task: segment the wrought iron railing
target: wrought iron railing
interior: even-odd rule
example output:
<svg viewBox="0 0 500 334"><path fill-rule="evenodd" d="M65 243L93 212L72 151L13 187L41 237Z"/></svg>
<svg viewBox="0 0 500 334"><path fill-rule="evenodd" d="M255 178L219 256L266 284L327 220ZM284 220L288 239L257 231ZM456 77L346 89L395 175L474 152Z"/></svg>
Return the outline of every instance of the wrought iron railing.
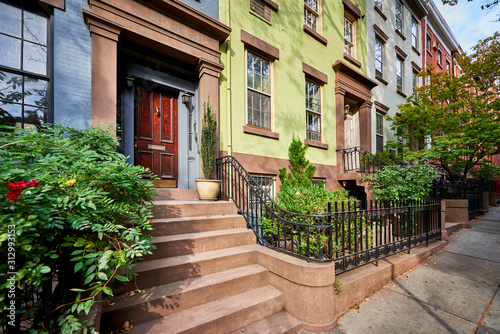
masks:
<svg viewBox="0 0 500 334"><path fill-rule="evenodd" d="M389 164L376 156L360 147L354 147L346 149L338 149L342 154L342 158L343 162L344 172L355 171L363 173L367 175L372 174L380 170Z"/></svg>
<svg viewBox="0 0 500 334"><path fill-rule="evenodd" d="M457 180L450 181L446 179L446 175L434 180L431 193L433 197L447 199L468 199L468 212L469 220L479 215L483 206L482 195L482 191L488 191L488 189L492 189L492 185L488 182L486 183L476 182L472 180L465 181Z"/></svg>
<svg viewBox="0 0 500 334"><path fill-rule="evenodd" d="M441 229L440 200L404 201L375 201L363 202L355 200L330 204L327 212L310 215L293 213L282 209L257 183L246 171L237 160L230 156L217 159L217 176L221 183L221 199L232 199L246 220L249 228L253 229L257 237L258 243L279 251L308 261L327 262L335 261L336 274L341 273L403 251L409 252L411 248L439 238Z"/></svg>

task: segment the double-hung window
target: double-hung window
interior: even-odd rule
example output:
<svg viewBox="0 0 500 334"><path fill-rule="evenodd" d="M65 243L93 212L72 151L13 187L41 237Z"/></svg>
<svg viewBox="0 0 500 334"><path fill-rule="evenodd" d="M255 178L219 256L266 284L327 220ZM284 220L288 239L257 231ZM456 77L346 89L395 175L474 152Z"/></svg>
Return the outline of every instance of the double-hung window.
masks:
<svg viewBox="0 0 500 334"><path fill-rule="evenodd" d="M428 34L426 34L426 50L430 52L431 48L431 42L432 40L430 35Z"/></svg>
<svg viewBox="0 0 500 334"><path fill-rule="evenodd" d="M0 52L0 124L26 128L37 128L47 121L49 80L47 62L47 54L49 45L48 38L48 17L30 11L23 8L0 2L0 45L2 45L2 52Z"/></svg>
<svg viewBox="0 0 500 334"><path fill-rule="evenodd" d="M398 57L397 59L396 66L396 76L397 90L401 92L403 92L403 81L404 65L403 60Z"/></svg>
<svg viewBox="0 0 500 334"><path fill-rule="evenodd" d="M417 51L418 49L418 24L415 18L412 17L411 22L412 43L412 45Z"/></svg>
<svg viewBox="0 0 500 334"><path fill-rule="evenodd" d="M347 13L345 13L344 20L344 53L345 53L352 57L355 57L355 50L356 32L355 19L350 15Z"/></svg>
<svg viewBox="0 0 500 334"><path fill-rule="evenodd" d="M375 42L375 72L376 76L383 78L383 46L382 42L378 39L376 37Z"/></svg>
<svg viewBox="0 0 500 334"><path fill-rule="evenodd" d="M442 54L441 50L438 49L436 52L437 64L440 66L442 66Z"/></svg>
<svg viewBox="0 0 500 334"><path fill-rule="evenodd" d="M396 30L400 32L401 33L403 33L403 6L401 2L402 1L396 0L395 11L396 26Z"/></svg>
<svg viewBox="0 0 500 334"><path fill-rule="evenodd" d="M412 73L412 90L413 94L416 94L417 89L419 85L418 84L418 73L414 71Z"/></svg>
<svg viewBox="0 0 500 334"><path fill-rule="evenodd" d="M310 28L314 31L319 32L319 8L320 4L319 1L321 0L304 0L304 24Z"/></svg>
<svg viewBox="0 0 500 334"><path fill-rule="evenodd" d="M321 86L313 81L307 80L305 82L305 94L306 116L306 138L312 140L317 141L321 141Z"/></svg>
<svg viewBox="0 0 500 334"><path fill-rule="evenodd" d="M384 147L384 125L383 123L384 117L381 113L376 113L376 151L378 152L382 152Z"/></svg>
<svg viewBox="0 0 500 334"><path fill-rule="evenodd" d="M271 123L271 62L247 50L247 124L262 128L271 129Z"/></svg>

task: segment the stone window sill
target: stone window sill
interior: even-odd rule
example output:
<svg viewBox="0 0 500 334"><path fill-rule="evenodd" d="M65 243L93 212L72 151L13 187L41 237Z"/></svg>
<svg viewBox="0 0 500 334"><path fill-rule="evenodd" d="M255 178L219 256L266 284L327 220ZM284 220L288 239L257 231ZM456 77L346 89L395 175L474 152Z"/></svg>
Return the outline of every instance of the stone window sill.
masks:
<svg viewBox="0 0 500 334"><path fill-rule="evenodd" d="M303 30L312 37L321 43L325 45L327 45L328 42L327 39L306 25L303 25Z"/></svg>
<svg viewBox="0 0 500 334"><path fill-rule="evenodd" d="M389 83L380 76L377 75L374 77L385 85L387 86L388 84Z"/></svg>
<svg viewBox="0 0 500 334"><path fill-rule="evenodd" d="M376 6L374 6L375 11L386 21L387 20L387 16Z"/></svg>
<svg viewBox="0 0 500 334"><path fill-rule="evenodd" d="M416 53L417 53L418 56L422 55L421 54L418 49L417 49L413 46L412 45L412 50Z"/></svg>
<svg viewBox="0 0 500 334"><path fill-rule="evenodd" d="M256 127L248 126L243 126L243 132L249 134L265 137L278 140L279 138L279 133L276 133L270 130Z"/></svg>
<svg viewBox="0 0 500 334"><path fill-rule="evenodd" d="M399 35L405 42L406 38L401 31L400 31L396 29L397 30L395 30L398 35Z"/></svg>
<svg viewBox="0 0 500 334"><path fill-rule="evenodd" d="M405 98L407 98L407 95L403 93L403 92L398 89L397 92L398 94Z"/></svg>
<svg viewBox="0 0 500 334"><path fill-rule="evenodd" d="M308 139L306 139L305 138L304 143L309 146L326 150L328 150L329 146L328 144L323 143L316 141Z"/></svg>
<svg viewBox="0 0 500 334"><path fill-rule="evenodd" d="M348 60L351 63L360 68L361 68L362 64L357 60L353 57L346 53L343 54L344 59Z"/></svg>

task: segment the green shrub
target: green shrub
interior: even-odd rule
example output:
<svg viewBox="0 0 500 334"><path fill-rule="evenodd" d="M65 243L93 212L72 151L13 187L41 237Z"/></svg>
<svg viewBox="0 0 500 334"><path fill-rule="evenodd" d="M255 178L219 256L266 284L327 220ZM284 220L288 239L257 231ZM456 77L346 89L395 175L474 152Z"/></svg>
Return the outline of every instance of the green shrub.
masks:
<svg viewBox="0 0 500 334"><path fill-rule="evenodd" d="M59 286L50 302L43 305L39 299L25 299L30 307L24 309L16 308L16 319L25 319L44 312L49 315L51 320L44 323L46 330L68 333L82 330L87 331L90 324L80 324L75 316L82 311L88 313L98 292L111 295L110 280L129 281L136 260L152 251L151 238L145 231L153 229L148 220L151 216L152 184L141 177L149 172L142 167L128 165L124 156L116 151L117 139L106 131L96 128L77 130L62 126L47 126L36 132L21 131L20 135L14 135L10 132L0 132L0 245L3 259L7 259L12 252L16 254L11 263L3 260L0 264L0 273L12 272L18 298L30 287L37 290L52 280L57 270ZM0 293L1 311L5 312L9 304L7 292L11 282L2 280ZM32 331L43 332L40 323L35 323ZM41 311L42 306L50 308Z"/></svg>
<svg viewBox="0 0 500 334"><path fill-rule="evenodd" d="M432 181L438 177L437 173L430 165L411 165L405 166L393 165L387 166L373 174L365 177L364 179L370 182L372 187L371 192L376 199L381 200L395 200L418 199L423 199L429 196L431 189Z"/></svg>

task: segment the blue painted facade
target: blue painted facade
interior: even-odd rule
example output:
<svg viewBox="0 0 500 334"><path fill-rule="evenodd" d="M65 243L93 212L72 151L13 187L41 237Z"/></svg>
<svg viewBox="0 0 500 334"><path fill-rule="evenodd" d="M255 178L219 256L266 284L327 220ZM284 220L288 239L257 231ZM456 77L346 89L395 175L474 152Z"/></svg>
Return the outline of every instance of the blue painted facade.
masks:
<svg viewBox="0 0 500 334"><path fill-rule="evenodd" d="M219 7L218 0L183 0L182 2L196 9L197 10L202 12L213 18L218 20L218 9Z"/></svg>
<svg viewBox="0 0 500 334"><path fill-rule="evenodd" d="M53 84L53 108L54 122L68 125L75 128L85 128L91 125L91 40L89 30L83 19L82 8L89 9L87 0L65 0L65 11L54 9L53 26L54 46L53 53L54 57Z"/></svg>

